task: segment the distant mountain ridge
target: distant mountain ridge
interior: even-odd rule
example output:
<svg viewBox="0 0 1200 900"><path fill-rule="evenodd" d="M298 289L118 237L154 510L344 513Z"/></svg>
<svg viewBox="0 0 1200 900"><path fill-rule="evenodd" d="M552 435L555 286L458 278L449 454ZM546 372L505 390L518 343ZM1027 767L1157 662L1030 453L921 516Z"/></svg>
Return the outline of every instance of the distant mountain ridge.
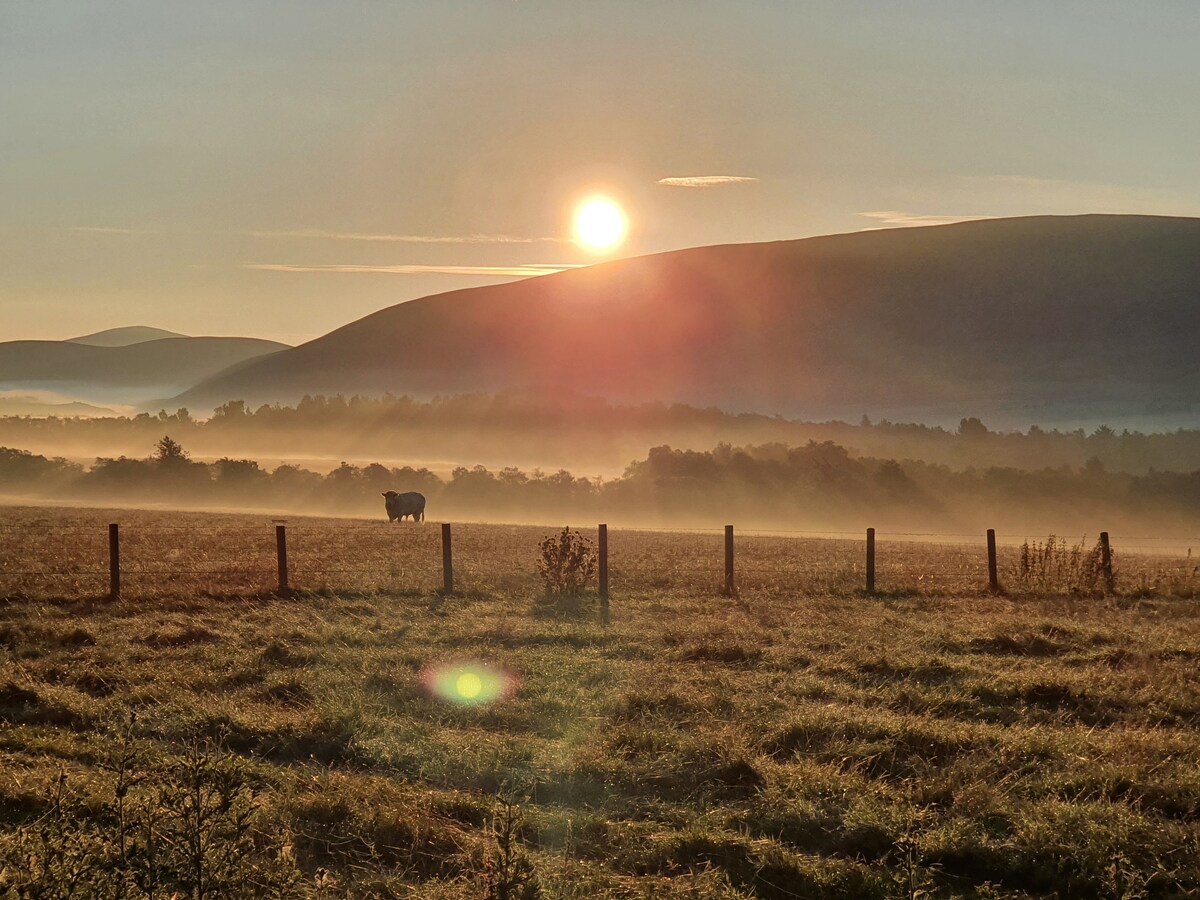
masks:
<svg viewBox="0 0 1200 900"><path fill-rule="evenodd" d="M134 342L122 345L100 346L74 341L12 341L0 343L0 391L51 392L64 398L89 403L134 405L157 397L170 396L201 380L243 362L287 349L287 345L259 339L235 337L177 337Z"/></svg>
<svg viewBox="0 0 1200 900"><path fill-rule="evenodd" d="M68 342L88 345L109 347L124 346L156 340L171 338L181 338L190 336L182 334L148 326L126 326L109 329L78 337L67 339Z"/></svg>
<svg viewBox="0 0 1200 900"><path fill-rule="evenodd" d="M251 362L203 382L172 401L199 410L232 399L291 403L304 394L444 394L466 392L572 392L620 401L659 400L804 416L891 415L928 420L966 414L1028 422L1092 413L1117 415L1159 406L1200 419L1200 359L1193 346L1200 331L1200 219L1095 215L982 220L942 226L871 231L779 242L694 248L617 261L511 283L435 295L389 307L303 345Z"/></svg>
<svg viewBox="0 0 1200 900"><path fill-rule="evenodd" d="M110 408L96 406L78 401L62 400L52 394L24 395L13 392L0 392L0 416L26 416L38 418L53 416L62 417L80 417L87 418L118 416L118 411Z"/></svg>

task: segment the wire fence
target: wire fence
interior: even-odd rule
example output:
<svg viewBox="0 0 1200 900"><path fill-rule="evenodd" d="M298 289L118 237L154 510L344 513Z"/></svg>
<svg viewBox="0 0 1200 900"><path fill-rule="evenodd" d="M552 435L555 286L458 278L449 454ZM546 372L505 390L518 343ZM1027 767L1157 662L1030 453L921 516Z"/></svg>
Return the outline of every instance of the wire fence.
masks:
<svg viewBox="0 0 1200 900"><path fill-rule="evenodd" d="M118 582L120 596L132 599L171 595L241 596L276 593L283 589L339 593L425 594L439 590L446 584L441 530L436 525L297 518L270 521L255 516L211 514L198 522L179 513L137 513L120 526L115 571L108 525L92 514L88 521L47 521L28 511L0 523L0 599L71 599L107 596ZM862 592L867 588L866 535L862 531L736 531L733 588L742 596ZM725 536L722 529L613 528L608 530L608 585L613 596L634 599L665 591L728 593ZM889 594L971 594L993 589L984 534L883 531L875 532L874 592ZM538 542L553 530L540 526L455 524L452 529L452 577L456 593L538 592L541 587L536 566ZM1112 535L1116 592L1192 597L1200 595L1200 568L1190 549L1199 539ZM1032 581L1022 571L1022 536L1001 534L995 553L1000 588L1077 591L1071 579ZM1059 567L1087 566L1092 545L1086 540L1059 546ZM285 524L286 564L281 580L278 524ZM595 525L577 529L595 543Z"/></svg>

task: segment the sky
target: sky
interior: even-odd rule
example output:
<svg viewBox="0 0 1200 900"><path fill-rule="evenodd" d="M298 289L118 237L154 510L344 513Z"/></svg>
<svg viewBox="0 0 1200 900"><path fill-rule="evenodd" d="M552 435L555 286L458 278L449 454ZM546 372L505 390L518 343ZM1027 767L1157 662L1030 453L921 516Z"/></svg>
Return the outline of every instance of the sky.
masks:
<svg viewBox="0 0 1200 900"><path fill-rule="evenodd" d="M1200 216L1200 3L928 0L541 2L518 0L228 2L0 0L0 340L60 338L140 323L192 334L242 334L300 343L383 307L412 298L602 260L572 241L571 212L585 196L602 193L622 204L630 224L628 240L612 255L631 256L696 245L785 239L882 227L906 227L975 217L1102 212Z"/></svg>

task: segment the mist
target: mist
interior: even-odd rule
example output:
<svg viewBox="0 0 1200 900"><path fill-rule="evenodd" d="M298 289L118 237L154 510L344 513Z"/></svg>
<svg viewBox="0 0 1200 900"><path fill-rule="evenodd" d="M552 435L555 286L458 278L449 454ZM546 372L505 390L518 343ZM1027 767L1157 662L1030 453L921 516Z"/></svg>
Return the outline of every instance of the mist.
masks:
<svg viewBox="0 0 1200 900"><path fill-rule="evenodd" d="M592 426L542 424L522 440L520 427L488 429L465 421L453 431L427 424L400 432L428 455L448 456L436 467L418 460L342 461L325 468L230 453L206 462L196 454L203 437L220 446L318 447L323 428L254 425L259 414L225 413L206 422L173 416L111 420L40 422L44 441L54 443L46 427L58 429L58 448L88 446L88 429L100 425L108 442L141 442L138 454L98 455L86 463L23 449L0 449L0 494L21 502L154 506L162 508L258 511L271 515L322 515L384 518L382 492L391 490L424 492L431 520L542 524L607 522L616 527L716 528L731 522L744 529L856 532L868 527L943 540L992 528L1005 535L1093 535L1102 530L1181 541L1200 528L1200 468L1168 470L1147 463L1195 454L1196 432L1163 434L1054 432L994 433L976 419L964 420L956 432L914 425L816 425L768 419L740 422L748 432L763 430L833 432L893 450L924 450L929 457L875 455L829 439L735 444L724 440L703 450L661 443L638 451L619 471L491 462L508 452L547 462L573 454L610 468L619 440L605 444ZM720 413L666 409L679 420L718 421ZM1038 459L1025 467L994 464L1003 458ZM463 462L471 447L482 451L474 462ZM671 432L672 421L658 421L658 433ZM30 425L33 420L3 421L3 426ZM707 430L682 431L699 441ZM372 440L397 433L382 427ZM223 418L237 422L222 433ZM725 416L735 426L745 416ZM610 407L612 415L635 413Z"/></svg>
<svg viewBox="0 0 1200 900"><path fill-rule="evenodd" d="M994 430L967 410L955 428L872 420L815 422L755 414L730 414L717 409L655 403L623 406L592 398L562 396L553 401L512 395L460 395L421 402L409 397L307 397L295 406L265 405L251 411L242 401L227 401L203 419L184 409L132 416L69 418L0 417L0 444L88 465L97 458L143 457L165 432L187 447L193 460L213 462L221 458L251 458L270 468L286 462L326 474L344 461L356 465L416 466L447 477L456 466L516 467L526 471L566 469L580 476L615 478L652 447L664 445L687 450L709 450L721 443L743 446L833 441L854 456L916 460L957 469L999 467L1029 469L1066 466L1077 468L1094 461L1113 472L1194 471L1200 468L1200 429L1147 433L1100 426L1093 429L1051 430L1032 425L1023 430Z"/></svg>

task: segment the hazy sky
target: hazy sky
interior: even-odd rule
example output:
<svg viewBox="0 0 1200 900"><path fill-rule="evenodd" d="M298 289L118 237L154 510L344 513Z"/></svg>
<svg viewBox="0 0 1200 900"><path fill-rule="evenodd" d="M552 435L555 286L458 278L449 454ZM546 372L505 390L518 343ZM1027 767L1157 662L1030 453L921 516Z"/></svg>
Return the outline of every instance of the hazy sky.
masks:
<svg viewBox="0 0 1200 900"><path fill-rule="evenodd" d="M147 324L195 334L252 334L298 343L394 302L519 274L522 266L574 264L596 259L569 242L571 208L587 193L604 191L625 204L633 229L619 256L702 244L780 239L974 216L1102 211L1200 216L1200 2L931 1L539 2L532 0L394 2L77 2L0 0L0 339L60 338L125 324Z"/></svg>

